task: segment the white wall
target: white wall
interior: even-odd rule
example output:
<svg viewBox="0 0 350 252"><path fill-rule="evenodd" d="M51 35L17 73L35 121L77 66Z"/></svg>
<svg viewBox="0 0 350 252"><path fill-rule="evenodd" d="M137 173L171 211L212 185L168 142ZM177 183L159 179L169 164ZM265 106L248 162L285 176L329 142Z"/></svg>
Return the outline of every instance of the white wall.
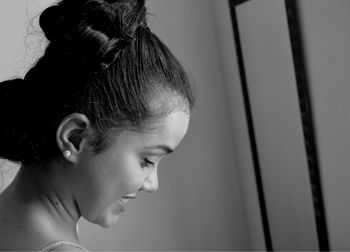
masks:
<svg viewBox="0 0 350 252"><path fill-rule="evenodd" d="M349 110L350 104L350 52L349 48L350 42L350 0L298 0L303 34L307 72L310 90L319 158L323 195L331 250L350 250L349 234L350 226L350 200L349 196L350 188L350 169L349 164L350 142L350 114Z"/></svg>
<svg viewBox="0 0 350 252"><path fill-rule="evenodd" d="M216 0L211 2L214 15L214 19L217 44L218 42L221 61L222 77L224 78L225 90L231 123L230 125L234 141L235 158L237 165L244 203L249 233L249 243L253 251L261 250L266 250L265 243L264 234L262 226L261 214L258 196L251 150L249 139L246 112L244 106L241 83L239 72L231 18L227 0Z"/></svg>
<svg viewBox="0 0 350 252"><path fill-rule="evenodd" d="M241 4L236 7L244 63L251 102L251 106L261 172L273 249L278 250L318 250L316 229L313 212L311 194L299 112L291 50L289 42L284 0L251 0ZM237 163L245 206L245 211L248 217L249 242L252 250L266 250L256 183L248 132L246 112L244 107L240 80L234 44L230 17L227 1L212 1L213 5L218 42L220 50L221 66L226 84L225 88L227 95Z"/></svg>
<svg viewBox="0 0 350 252"><path fill-rule="evenodd" d="M261 241L261 232L248 228L244 204L254 206L255 203L243 201L238 171L236 164L236 155L229 109L225 93L224 83L226 79L220 57L220 41L216 35L221 33L216 28L222 21L228 31L230 21L226 2L222 2L216 6L212 0L148 0L149 12L154 14L149 21L153 30L159 35L190 72L197 84L198 92L198 101L191 119L190 128L187 136L176 152L161 163L159 171L160 188L157 193L150 195L143 195L134 202L130 202L128 210L114 227L106 230L82 220L80 227L81 238L84 245L92 250L250 250L249 233L258 233L255 237ZM46 5L49 1L39 0L21 1L3 0L0 3L0 22L3 33L0 43L2 53L6 52L7 57L0 57L0 80L5 79L18 72L17 62L21 63L21 59L18 55L23 55L23 42L20 38L24 36L26 15L24 11L26 3L37 6ZM224 10L223 14L225 18L216 21L218 8ZM253 217L259 219L257 211L252 210ZM254 188L249 191L254 194Z"/></svg>
<svg viewBox="0 0 350 252"><path fill-rule="evenodd" d="M236 9L246 76L258 153L269 224L273 248L277 250L318 250L318 245L310 184L300 111L299 107L293 60L289 36L285 4L284 0L252 0L239 5Z"/></svg>

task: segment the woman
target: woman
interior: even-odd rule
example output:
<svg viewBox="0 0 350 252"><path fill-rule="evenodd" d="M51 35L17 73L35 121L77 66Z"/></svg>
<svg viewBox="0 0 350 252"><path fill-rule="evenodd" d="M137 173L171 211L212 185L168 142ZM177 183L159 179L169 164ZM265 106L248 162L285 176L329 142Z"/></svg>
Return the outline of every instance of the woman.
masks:
<svg viewBox="0 0 350 252"><path fill-rule="evenodd" d="M157 166L163 156L172 152L186 134L191 110L194 103L194 96L185 71L167 48L147 26L144 0L64 0L46 9L40 16L40 25L49 42L44 54L22 79L15 79L0 83L0 112L3 119L0 125L0 157L22 164L13 182L0 194L0 250L61 250L86 250L79 243L77 224L80 217L104 227L112 226L126 207L127 201L136 198L141 191L152 192L158 189Z"/></svg>

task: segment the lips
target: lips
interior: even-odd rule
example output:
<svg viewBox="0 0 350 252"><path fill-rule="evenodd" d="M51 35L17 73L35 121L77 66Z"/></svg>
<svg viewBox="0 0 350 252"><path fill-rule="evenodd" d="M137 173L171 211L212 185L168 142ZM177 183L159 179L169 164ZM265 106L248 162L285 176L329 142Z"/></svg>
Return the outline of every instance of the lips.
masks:
<svg viewBox="0 0 350 252"><path fill-rule="evenodd" d="M118 202L121 204L125 204L127 203L129 199L135 199L137 197L136 193L132 193L134 194L129 194L122 197Z"/></svg>
<svg viewBox="0 0 350 252"><path fill-rule="evenodd" d="M121 200L118 201L123 204L128 203L126 202L130 199L126 198L123 197Z"/></svg>
<svg viewBox="0 0 350 252"><path fill-rule="evenodd" d="M134 199L138 196L137 195L136 193L131 193L133 194L129 194L122 197L124 200L124 198L127 199Z"/></svg>

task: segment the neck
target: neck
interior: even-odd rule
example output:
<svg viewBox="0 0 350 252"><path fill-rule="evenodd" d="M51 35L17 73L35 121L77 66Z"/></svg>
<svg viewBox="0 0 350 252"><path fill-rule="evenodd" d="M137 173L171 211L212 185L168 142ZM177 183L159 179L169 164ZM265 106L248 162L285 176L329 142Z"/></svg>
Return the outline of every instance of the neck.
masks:
<svg viewBox="0 0 350 252"><path fill-rule="evenodd" d="M43 219L53 234L64 239L68 239L79 242L79 237L77 229L77 223L81 215L71 192L70 187L69 174L65 173L69 171L60 164L54 163L35 170L35 167L21 167L16 177L11 185L11 189L15 194L15 198L18 199L19 204L26 209L28 208L28 213L32 215L31 218L39 217L42 224ZM46 172L32 172L39 169Z"/></svg>

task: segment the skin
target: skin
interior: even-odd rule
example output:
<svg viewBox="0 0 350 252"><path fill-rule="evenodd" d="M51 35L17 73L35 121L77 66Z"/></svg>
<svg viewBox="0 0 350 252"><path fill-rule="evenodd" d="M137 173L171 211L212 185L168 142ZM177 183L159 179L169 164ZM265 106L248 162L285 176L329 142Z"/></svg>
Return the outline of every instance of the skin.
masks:
<svg viewBox="0 0 350 252"><path fill-rule="evenodd" d="M88 119L83 114L74 114L70 115L62 121L57 131L57 143L63 154L66 149L71 150L71 155L65 157L67 164L60 162L47 163L44 170L49 171L38 175L27 169L21 169L12 183L0 196L0 250L35 250L46 244L60 240L68 240L79 244L79 236L77 230L77 223L80 217L84 218L103 227L109 227L117 222L119 217L126 209L126 202L137 197L142 191L153 192L158 189L158 181L157 172L159 161L170 151L174 150L186 134L189 122L189 115L182 111L174 111L153 126L151 131L143 132L125 131L115 136L110 147L97 155L93 154L88 143L88 137L92 132ZM77 139L79 144L71 142L72 136Z"/></svg>

